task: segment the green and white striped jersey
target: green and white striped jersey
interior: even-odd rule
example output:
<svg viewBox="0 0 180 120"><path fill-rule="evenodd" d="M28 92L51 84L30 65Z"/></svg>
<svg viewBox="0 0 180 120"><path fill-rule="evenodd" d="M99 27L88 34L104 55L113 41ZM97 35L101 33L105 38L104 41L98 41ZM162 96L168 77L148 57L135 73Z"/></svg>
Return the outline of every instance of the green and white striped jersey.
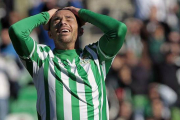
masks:
<svg viewBox="0 0 180 120"><path fill-rule="evenodd" d="M84 50L56 50L52 51L48 46L44 45L37 45L34 41L34 48L28 59L22 59L23 63L29 71L33 71L31 73L37 92L38 99L37 100L37 110L42 120L107 120L109 115L108 110L108 101L107 101L105 81L106 74L109 69L112 59L104 55L98 46L98 42L94 44L86 46ZM99 61L99 53L104 57L104 61Z"/></svg>
<svg viewBox="0 0 180 120"><path fill-rule="evenodd" d="M12 25L9 29L9 34L12 41L14 47L19 56L20 56L23 63L33 78L34 83L37 90L37 108L38 116L39 120L108 120L108 114L109 116L108 107L108 103L106 95L105 82L105 77L108 72L114 57L121 47L124 41L125 35L127 30L126 26L122 23L108 16L103 15L95 13L85 9L81 9L78 13L79 17L85 21L90 23L100 28L104 33L100 40L94 44L88 45L82 50L78 49L68 50L58 50L56 49L52 50L47 46L38 44L29 36L32 30L40 25L48 23L49 17L49 13L45 12L26 18Z"/></svg>

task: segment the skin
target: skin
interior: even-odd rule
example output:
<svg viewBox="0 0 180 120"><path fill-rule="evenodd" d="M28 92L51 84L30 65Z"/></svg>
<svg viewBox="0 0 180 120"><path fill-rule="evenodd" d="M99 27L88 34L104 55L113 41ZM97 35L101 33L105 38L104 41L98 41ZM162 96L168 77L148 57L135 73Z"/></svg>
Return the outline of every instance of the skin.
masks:
<svg viewBox="0 0 180 120"><path fill-rule="evenodd" d="M82 35L81 30L82 32L82 28L78 27L78 24L75 15L77 15L79 10L80 9L72 7L73 8L73 10L69 9L72 8L70 7L67 7L62 10L58 11L56 10L58 9L53 9L49 11L48 11L50 15L50 19L51 19L49 24L50 24L49 32L48 32L50 39L51 37L54 41L56 49L60 49L65 50L75 49L75 44L78 38ZM64 29L68 30L68 32L63 32Z"/></svg>

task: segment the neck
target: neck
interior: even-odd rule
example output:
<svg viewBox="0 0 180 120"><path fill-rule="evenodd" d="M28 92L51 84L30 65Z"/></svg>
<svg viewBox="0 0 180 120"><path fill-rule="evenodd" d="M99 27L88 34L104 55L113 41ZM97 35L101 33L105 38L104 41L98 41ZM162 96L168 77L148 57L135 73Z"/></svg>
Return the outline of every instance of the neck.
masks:
<svg viewBox="0 0 180 120"><path fill-rule="evenodd" d="M70 50L75 49L75 44L64 44L60 43L62 44L55 44L56 49L63 50Z"/></svg>
<svg viewBox="0 0 180 120"><path fill-rule="evenodd" d="M59 41L53 43L55 43L55 48L61 50L66 50L79 49L79 40L77 39L75 43L73 42L67 43L57 42Z"/></svg>

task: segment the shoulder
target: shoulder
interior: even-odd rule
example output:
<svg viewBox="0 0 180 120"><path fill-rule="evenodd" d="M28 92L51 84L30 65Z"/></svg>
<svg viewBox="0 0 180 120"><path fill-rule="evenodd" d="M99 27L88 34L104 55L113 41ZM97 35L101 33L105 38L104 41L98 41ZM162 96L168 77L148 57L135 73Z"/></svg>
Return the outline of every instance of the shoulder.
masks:
<svg viewBox="0 0 180 120"><path fill-rule="evenodd" d="M39 57L43 59L44 57L44 59L49 56L49 57L53 57L54 56L53 52L49 46L42 44L38 44L37 47L37 52L39 55Z"/></svg>

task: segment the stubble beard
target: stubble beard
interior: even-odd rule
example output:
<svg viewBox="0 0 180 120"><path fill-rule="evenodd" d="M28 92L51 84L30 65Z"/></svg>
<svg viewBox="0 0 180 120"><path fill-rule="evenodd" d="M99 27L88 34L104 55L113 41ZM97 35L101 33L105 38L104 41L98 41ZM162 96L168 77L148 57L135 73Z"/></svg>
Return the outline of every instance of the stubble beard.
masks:
<svg viewBox="0 0 180 120"><path fill-rule="evenodd" d="M55 38L57 39L53 42L55 42L55 46L61 46L61 48L64 48L65 46L65 48L69 46L75 46L75 43L77 39L77 37L73 37L72 35L66 35L68 36L64 35L64 36L59 35Z"/></svg>
<svg viewBox="0 0 180 120"><path fill-rule="evenodd" d="M67 36L65 37L62 36L57 39L57 40L59 43L68 44L72 42L74 40L68 36L67 38Z"/></svg>

